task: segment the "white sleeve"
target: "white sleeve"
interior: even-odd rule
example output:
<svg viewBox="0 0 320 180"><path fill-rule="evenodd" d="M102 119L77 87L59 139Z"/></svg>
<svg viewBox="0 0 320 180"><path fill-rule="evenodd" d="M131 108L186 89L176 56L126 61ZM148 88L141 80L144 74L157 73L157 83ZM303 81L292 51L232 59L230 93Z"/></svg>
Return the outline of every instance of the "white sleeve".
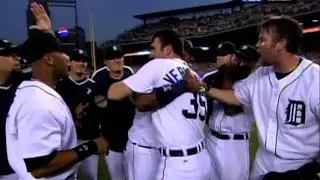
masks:
<svg viewBox="0 0 320 180"><path fill-rule="evenodd" d="M13 125L6 123L6 143L7 155L8 161L10 165L17 175L21 178L22 178L23 176L24 180L34 180L30 173L27 172L27 169L24 161L22 157L21 157L19 145L14 141L13 136L14 133L11 127Z"/></svg>
<svg viewBox="0 0 320 180"><path fill-rule="evenodd" d="M129 77L123 80L123 84L124 83L133 91L137 93L151 93L158 79L157 73L162 70L158 69L161 68L161 64L158 62L162 60L152 60L139 69L136 73Z"/></svg>
<svg viewBox="0 0 320 180"><path fill-rule="evenodd" d="M20 151L23 158L30 158L39 157L43 156L48 155L54 151L61 151L61 127L57 120L55 119L54 112L48 108L41 107L36 109L30 110L26 113L24 115L20 121L18 126L19 130L18 137L18 142L20 147Z"/></svg>
<svg viewBox="0 0 320 180"><path fill-rule="evenodd" d="M255 81L256 73L255 71L254 73L250 75L250 76L245 79L242 80L235 83L233 87L235 96L236 96L239 101L245 106L250 107L252 102L250 101L252 101L251 97L252 93L252 87Z"/></svg>

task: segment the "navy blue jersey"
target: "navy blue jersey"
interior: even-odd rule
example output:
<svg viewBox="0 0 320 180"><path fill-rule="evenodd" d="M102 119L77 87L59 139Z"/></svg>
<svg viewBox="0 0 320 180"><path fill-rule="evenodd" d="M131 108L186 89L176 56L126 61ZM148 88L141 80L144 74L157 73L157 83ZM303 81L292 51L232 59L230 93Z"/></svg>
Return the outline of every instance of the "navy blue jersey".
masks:
<svg viewBox="0 0 320 180"><path fill-rule="evenodd" d="M8 162L7 156L6 145L6 138L5 127L7 115L9 111L10 107L13 102L16 90L19 85L23 80L27 80L31 78L31 74L29 71L27 74L23 73L13 73L9 79L9 82L4 85L0 85L0 176L3 175L8 175L14 173Z"/></svg>
<svg viewBox="0 0 320 180"><path fill-rule="evenodd" d="M102 134L108 139L111 150L115 151L120 152L124 149L128 139L128 129L132 126L133 120L135 113L135 105L129 97L119 101L115 101L107 100L107 105L104 107L100 105L101 115L101 120ZM126 78L133 74L133 70L130 67L126 66L124 68L124 72L123 76L119 79L113 79L109 74L109 70L105 67L98 70L94 73L92 79L96 82L98 89L98 95L102 97L106 97L108 90L113 83L121 81ZM101 97L97 99L102 99Z"/></svg>
<svg viewBox="0 0 320 180"><path fill-rule="evenodd" d="M78 139L85 140L91 140L100 136L99 119L96 114L96 107L94 101L94 97L96 93L96 86L93 80L87 78L80 81L75 81L70 77L66 77L58 81L56 90L62 97L68 106L76 125ZM86 110L87 114L82 120L78 120L75 114L75 110L77 106L82 103L84 104L88 103L89 105Z"/></svg>

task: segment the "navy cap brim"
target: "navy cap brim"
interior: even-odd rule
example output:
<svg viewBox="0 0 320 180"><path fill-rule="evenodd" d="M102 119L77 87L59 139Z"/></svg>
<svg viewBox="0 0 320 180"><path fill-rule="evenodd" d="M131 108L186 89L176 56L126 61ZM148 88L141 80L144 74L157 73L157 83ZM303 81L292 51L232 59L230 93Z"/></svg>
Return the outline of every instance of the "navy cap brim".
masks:
<svg viewBox="0 0 320 180"><path fill-rule="evenodd" d="M104 60L111 60L119 58L122 58L124 56L124 52L120 51L114 51L114 52L107 54L104 56Z"/></svg>
<svg viewBox="0 0 320 180"><path fill-rule="evenodd" d="M238 50L236 52L236 56L240 58L246 58L247 59L248 58L245 54Z"/></svg>
<svg viewBox="0 0 320 180"><path fill-rule="evenodd" d="M0 55L5 55L3 56L10 55L19 55L21 51L20 50L20 46L14 45L10 45L9 47L1 48L0 49Z"/></svg>
<svg viewBox="0 0 320 180"><path fill-rule="evenodd" d="M216 53L217 56L225 56L229 54L234 54L232 52L218 51Z"/></svg>

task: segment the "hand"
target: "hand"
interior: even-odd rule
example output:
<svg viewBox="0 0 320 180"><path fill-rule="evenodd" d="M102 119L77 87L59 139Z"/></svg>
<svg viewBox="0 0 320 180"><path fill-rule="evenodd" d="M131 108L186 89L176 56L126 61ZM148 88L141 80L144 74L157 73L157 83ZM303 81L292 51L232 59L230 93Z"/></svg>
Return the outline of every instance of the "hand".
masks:
<svg viewBox="0 0 320 180"><path fill-rule="evenodd" d="M107 155L109 151L109 145L106 139L102 136L100 137L95 139L94 141L97 145L98 146L98 150L97 154L105 154Z"/></svg>
<svg viewBox="0 0 320 180"><path fill-rule="evenodd" d="M185 76L184 75L184 80L187 81L187 85L190 92L196 92L200 90L203 86L203 85L200 80L199 81L195 74L194 74L189 70L191 69L186 69Z"/></svg>
<svg viewBox="0 0 320 180"><path fill-rule="evenodd" d="M31 6L31 10L36 19L36 25L30 26L29 29L36 29L41 31L50 32L48 33L53 33L52 28L51 21L43 6L40 4L36 3L32 3Z"/></svg>
<svg viewBox="0 0 320 180"><path fill-rule="evenodd" d="M77 118L76 121L80 120L81 121L86 115L87 114L86 109L89 105L87 102L86 104L80 103L75 109L75 114Z"/></svg>

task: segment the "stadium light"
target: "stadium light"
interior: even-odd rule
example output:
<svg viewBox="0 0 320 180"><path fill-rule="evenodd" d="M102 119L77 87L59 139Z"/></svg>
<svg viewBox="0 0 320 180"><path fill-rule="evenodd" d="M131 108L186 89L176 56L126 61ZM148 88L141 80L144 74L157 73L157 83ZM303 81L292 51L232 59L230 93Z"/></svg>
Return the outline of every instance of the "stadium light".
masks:
<svg viewBox="0 0 320 180"><path fill-rule="evenodd" d="M201 48L204 52L205 51L209 50L209 47L202 47L201 45L200 50Z"/></svg>
<svg viewBox="0 0 320 180"><path fill-rule="evenodd" d="M312 22L317 23L319 21L315 19L313 20L312 21Z"/></svg>

